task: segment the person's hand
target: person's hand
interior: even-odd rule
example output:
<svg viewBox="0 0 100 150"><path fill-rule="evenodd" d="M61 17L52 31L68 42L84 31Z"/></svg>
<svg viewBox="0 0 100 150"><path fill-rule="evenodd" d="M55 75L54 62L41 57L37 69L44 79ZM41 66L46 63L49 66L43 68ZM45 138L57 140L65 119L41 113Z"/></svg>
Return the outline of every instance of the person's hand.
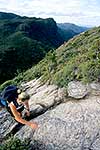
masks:
<svg viewBox="0 0 100 150"><path fill-rule="evenodd" d="M25 115L29 117L30 115L30 111L26 111L25 114Z"/></svg>
<svg viewBox="0 0 100 150"><path fill-rule="evenodd" d="M33 124L31 121L31 126L30 124L31 128L36 129L38 128L38 124L34 122Z"/></svg>

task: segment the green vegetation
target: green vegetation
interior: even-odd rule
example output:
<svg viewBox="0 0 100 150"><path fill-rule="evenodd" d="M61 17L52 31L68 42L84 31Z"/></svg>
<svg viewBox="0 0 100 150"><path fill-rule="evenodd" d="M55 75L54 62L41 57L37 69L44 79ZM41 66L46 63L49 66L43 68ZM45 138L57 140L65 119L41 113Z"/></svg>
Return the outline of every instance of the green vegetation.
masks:
<svg viewBox="0 0 100 150"><path fill-rule="evenodd" d="M17 138L14 138L13 136L11 137L2 144L0 146L0 150L28 150L30 148L29 144L29 140L22 141Z"/></svg>
<svg viewBox="0 0 100 150"><path fill-rule="evenodd" d="M45 57L46 53L48 53L50 49L55 49L61 45L64 41L68 40L74 36L75 35L85 30L87 30L87 28L80 27L72 24L62 24L58 25L52 18L45 19L32 17L33 18L26 17L22 17L15 14L10 13L6 13L0 12L0 84L4 82L13 78L20 73L30 68L34 65L35 65L41 60Z"/></svg>
<svg viewBox="0 0 100 150"><path fill-rule="evenodd" d="M25 17L21 17L17 15L9 13L1 13L0 11L0 83L2 83L5 81L13 78L21 72L25 71L26 70L36 64L41 60L42 60L48 51L53 48L56 48L63 43L63 39L60 36L57 30L58 29L55 21L51 18L46 19L36 18L35 17L31 18Z"/></svg>
<svg viewBox="0 0 100 150"><path fill-rule="evenodd" d="M100 77L100 27L98 27L81 34L77 36L65 43L61 46L55 51L53 50L48 53L45 58L41 61L35 66L25 72L17 77L13 80L12 81L18 83L16 84L21 83L18 81L27 81L32 80L32 79L41 77L41 79L44 83L45 82L48 80L52 83L56 84L60 86L66 86L68 82L75 79L78 80L85 82L90 82L96 80Z"/></svg>
<svg viewBox="0 0 100 150"><path fill-rule="evenodd" d="M41 142L43 141L33 139L32 142L30 139L26 139L22 141L16 137L10 136L12 137L7 138L9 139L4 141L5 142L0 143L0 150L35 150L44 149L42 150L46 149L46 147L45 143Z"/></svg>
<svg viewBox="0 0 100 150"><path fill-rule="evenodd" d="M85 30L87 30L81 27L70 24L64 24L64 30L62 27L63 25L58 26L54 20L52 18L44 19L32 17L32 18L18 16L18 15L10 13L6 13L0 12L0 84L1 84L7 80L9 80L13 78L19 74L30 68L34 65L36 65L39 61L43 59L48 52L52 49L55 49L61 45L64 41L68 40L74 36L75 35Z"/></svg>
<svg viewBox="0 0 100 150"><path fill-rule="evenodd" d="M14 83L18 85L23 81L29 81L35 78L37 78L41 77L41 81L45 83L48 79L50 83L56 84L62 87L67 85L69 81L76 80L82 81L87 83L88 82L97 81L100 76L100 27L98 27L87 31L77 36L65 43L57 49L56 50L53 50L47 53L45 58L36 65L29 69L25 72L20 74L15 78L12 80L8 81L2 85L1 85L0 89L4 88L8 83Z"/></svg>

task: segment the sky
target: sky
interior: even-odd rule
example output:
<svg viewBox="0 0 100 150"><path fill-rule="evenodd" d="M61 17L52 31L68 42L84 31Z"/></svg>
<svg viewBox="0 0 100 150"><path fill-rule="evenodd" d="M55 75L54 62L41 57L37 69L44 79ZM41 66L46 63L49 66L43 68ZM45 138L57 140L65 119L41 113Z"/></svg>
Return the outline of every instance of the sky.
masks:
<svg viewBox="0 0 100 150"><path fill-rule="evenodd" d="M73 23L77 25L88 26L99 26L100 24L100 0L0 0L0 11L3 12L9 12L17 14L23 16L42 18L54 18L54 20L58 23Z"/></svg>

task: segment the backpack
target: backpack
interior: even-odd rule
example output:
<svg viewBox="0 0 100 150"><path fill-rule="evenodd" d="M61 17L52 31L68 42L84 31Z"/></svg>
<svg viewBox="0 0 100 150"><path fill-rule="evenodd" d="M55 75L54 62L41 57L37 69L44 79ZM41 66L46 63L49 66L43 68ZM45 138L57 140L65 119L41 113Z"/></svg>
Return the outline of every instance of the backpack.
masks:
<svg viewBox="0 0 100 150"><path fill-rule="evenodd" d="M7 101L0 96L0 106L3 107L8 107Z"/></svg>
<svg viewBox="0 0 100 150"><path fill-rule="evenodd" d="M0 96L0 106L3 107L8 107L8 102L14 100L18 95L17 90L18 90L17 86L13 85L10 85L6 87L2 92Z"/></svg>

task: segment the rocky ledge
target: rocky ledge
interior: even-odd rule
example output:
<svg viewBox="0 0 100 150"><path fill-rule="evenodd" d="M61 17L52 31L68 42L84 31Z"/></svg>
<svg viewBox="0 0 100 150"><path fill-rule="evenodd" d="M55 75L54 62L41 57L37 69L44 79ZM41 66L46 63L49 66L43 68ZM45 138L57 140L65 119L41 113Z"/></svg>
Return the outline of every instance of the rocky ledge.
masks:
<svg viewBox="0 0 100 150"><path fill-rule="evenodd" d="M39 125L38 129L34 131L29 127L25 125L20 127L16 129L16 123L10 115L4 110L1 112L0 117L0 129L1 141L5 138L11 133L13 133L15 137L17 137L22 140L27 139L29 139L31 147L36 149L37 150L100 150L100 84L98 83L93 83L85 85L80 82L76 81L73 81L68 84L68 87L64 88L58 88L58 87L54 85L42 84L39 79L38 80L34 80L27 83L23 83L22 85L25 90L31 95L30 104L31 112L31 116L29 119L38 123Z"/></svg>

